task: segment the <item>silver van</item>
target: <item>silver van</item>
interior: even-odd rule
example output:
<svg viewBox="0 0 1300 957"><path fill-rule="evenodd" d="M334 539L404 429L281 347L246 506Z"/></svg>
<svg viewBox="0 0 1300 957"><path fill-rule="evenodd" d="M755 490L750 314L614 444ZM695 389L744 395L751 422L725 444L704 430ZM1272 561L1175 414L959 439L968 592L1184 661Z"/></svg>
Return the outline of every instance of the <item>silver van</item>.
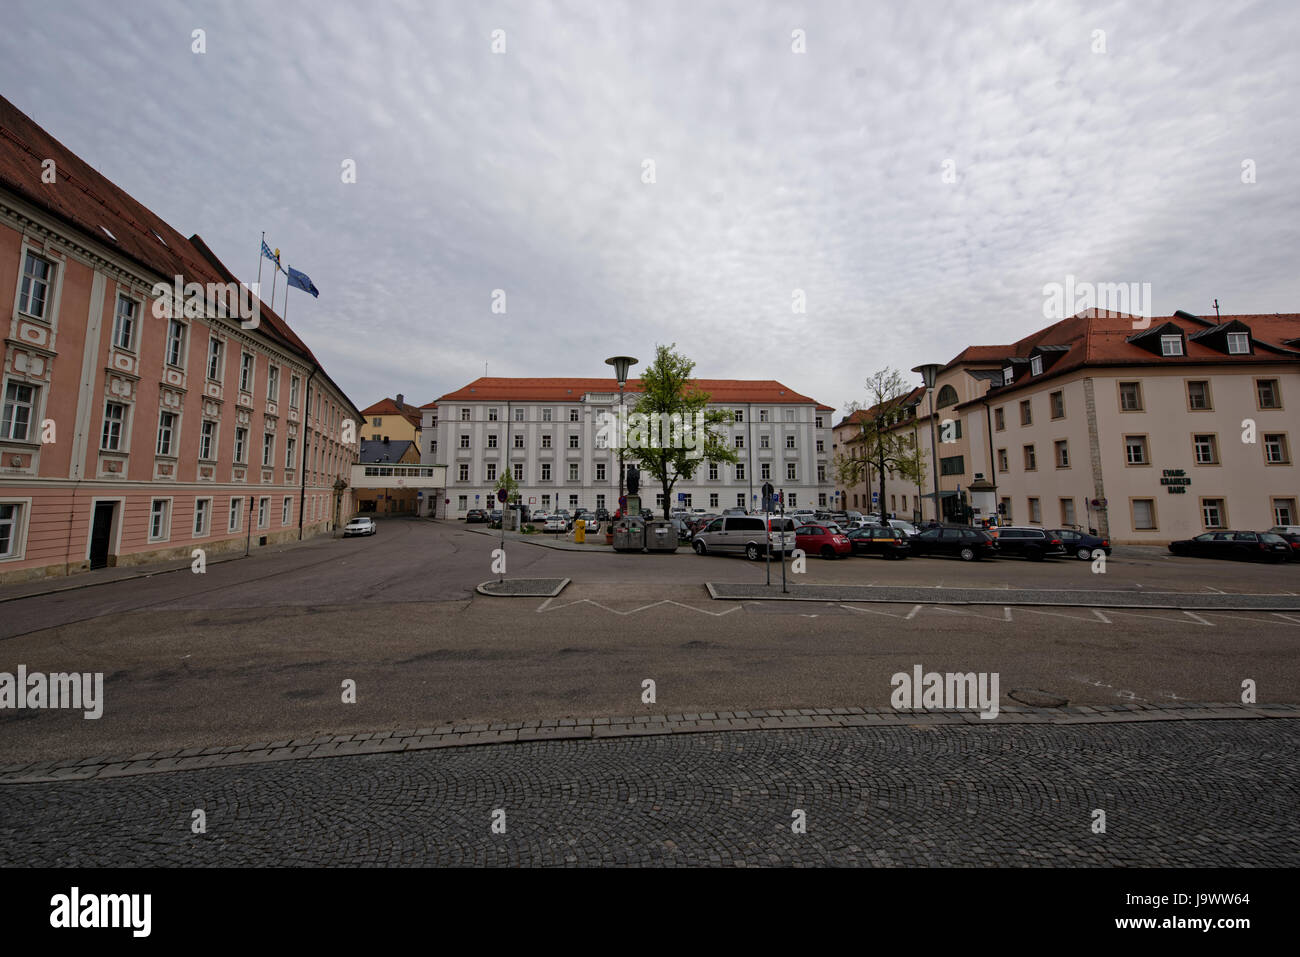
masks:
<svg viewBox="0 0 1300 957"><path fill-rule="evenodd" d="M794 521L776 516L766 517L761 515L747 516L732 515L714 519L693 537L692 546L697 554L744 554L750 561L758 561L769 549L774 553L793 552L796 542Z"/></svg>

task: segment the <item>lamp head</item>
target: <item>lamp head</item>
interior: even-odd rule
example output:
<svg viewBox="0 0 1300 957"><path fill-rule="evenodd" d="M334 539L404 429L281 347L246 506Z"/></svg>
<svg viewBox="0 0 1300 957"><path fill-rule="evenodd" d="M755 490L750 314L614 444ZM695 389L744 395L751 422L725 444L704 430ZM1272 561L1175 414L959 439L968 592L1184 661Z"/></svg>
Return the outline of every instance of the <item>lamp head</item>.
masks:
<svg viewBox="0 0 1300 957"><path fill-rule="evenodd" d="M605 360L607 364L613 366L616 378L620 387L625 386L630 367L638 362L636 358L628 356L615 356Z"/></svg>

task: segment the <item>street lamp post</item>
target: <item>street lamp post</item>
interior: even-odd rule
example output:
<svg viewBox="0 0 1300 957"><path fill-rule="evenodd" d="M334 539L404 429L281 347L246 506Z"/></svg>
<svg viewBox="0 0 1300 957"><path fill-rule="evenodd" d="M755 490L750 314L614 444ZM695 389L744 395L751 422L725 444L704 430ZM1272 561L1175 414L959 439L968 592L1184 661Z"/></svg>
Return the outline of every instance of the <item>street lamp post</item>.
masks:
<svg viewBox="0 0 1300 957"><path fill-rule="evenodd" d="M618 432L619 454L619 482L618 507L621 510L624 494L625 470L624 456L625 437L622 433L624 392L628 374L630 367L638 362L636 358L628 356L614 356L605 360L607 364L611 365L614 369L619 388L619 428Z"/></svg>
<svg viewBox="0 0 1300 957"><path fill-rule="evenodd" d="M939 491L939 462L937 456L937 448L936 431L934 417L934 398L933 391L938 372L942 369L941 365L934 363L926 363L913 368L912 371L921 375L925 386L929 394L930 422L932 453L933 490L936 521L942 521L941 515Z"/></svg>

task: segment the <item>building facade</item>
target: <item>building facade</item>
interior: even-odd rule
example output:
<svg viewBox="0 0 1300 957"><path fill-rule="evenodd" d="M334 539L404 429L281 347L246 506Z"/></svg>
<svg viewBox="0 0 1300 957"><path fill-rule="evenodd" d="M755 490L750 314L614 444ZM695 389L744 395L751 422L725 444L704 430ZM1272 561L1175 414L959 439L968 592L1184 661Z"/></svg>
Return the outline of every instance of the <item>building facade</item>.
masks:
<svg viewBox="0 0 1300 957"><path fill-rule="evenodd" d="M345 478L356 455L357 410L278 315L251 297L247 314L219 292L239 283L196 235L187 239L70 152L9 103L0 97L0 300L5 309L0 428L0 582L69 574L95 567L191 557L194 550L232 550L316 534L353 509Z"/></svg>
<svg viewBox="0 0 1300 957"><path fill-rule="evenodd" d="M358 485L353 490L357 513L372 515L415 515L419 513L423 490L413 486L407 487L388 488L366 485ZM362 440L360 454L360 465L367 466L420 465L420 451L415 441L381 440Z"/></svg>
<svg viewBox="0 0 1300 957"><path fill-rule="evenodd" d="M486 507L500 476L508 469L520 485L524 502L538 508L618 508L619 452L599 444L603 413L616 413L619 405L618 383L613 379L481 378L422 407L424 415L421 462L447 465L445 504L448 517L461 517L469 508ZM764 481L786 492L786 507L828 505L833 489L830 408L773 381L697 380L697 386L712 396L709 408L730 412L736 421L717 427L738 457L737 464L702 462L692 479L675 485L672 504L698 508L757 507ZM663 509L663 491L651 476L642 471L642 505ZM622 401L631 409L641 385L638 380L628 381Z"/></svg>
<svg viewBox="0 0 1300 957"><path fill-rule="evenodd" d="M381 442L385 440L414 442L418 447L421 435L422 415L420 408L404 402L404 395L399 393L395 398L385 398L363 410L363 424L360 429L360 437L366 441Z"/></svg>

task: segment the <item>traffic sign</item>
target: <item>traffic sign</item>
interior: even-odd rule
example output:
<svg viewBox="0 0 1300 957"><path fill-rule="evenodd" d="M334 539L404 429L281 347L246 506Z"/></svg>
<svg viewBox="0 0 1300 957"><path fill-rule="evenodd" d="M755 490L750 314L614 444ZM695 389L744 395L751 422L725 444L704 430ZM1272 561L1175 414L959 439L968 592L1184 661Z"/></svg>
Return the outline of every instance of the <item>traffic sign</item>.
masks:
<svg viewBox="0 0 1300 957"><path fill-rule="evenodd" d="M504 504L507 500L507 492L504 488L497 491L497 499Z"/></svg>

